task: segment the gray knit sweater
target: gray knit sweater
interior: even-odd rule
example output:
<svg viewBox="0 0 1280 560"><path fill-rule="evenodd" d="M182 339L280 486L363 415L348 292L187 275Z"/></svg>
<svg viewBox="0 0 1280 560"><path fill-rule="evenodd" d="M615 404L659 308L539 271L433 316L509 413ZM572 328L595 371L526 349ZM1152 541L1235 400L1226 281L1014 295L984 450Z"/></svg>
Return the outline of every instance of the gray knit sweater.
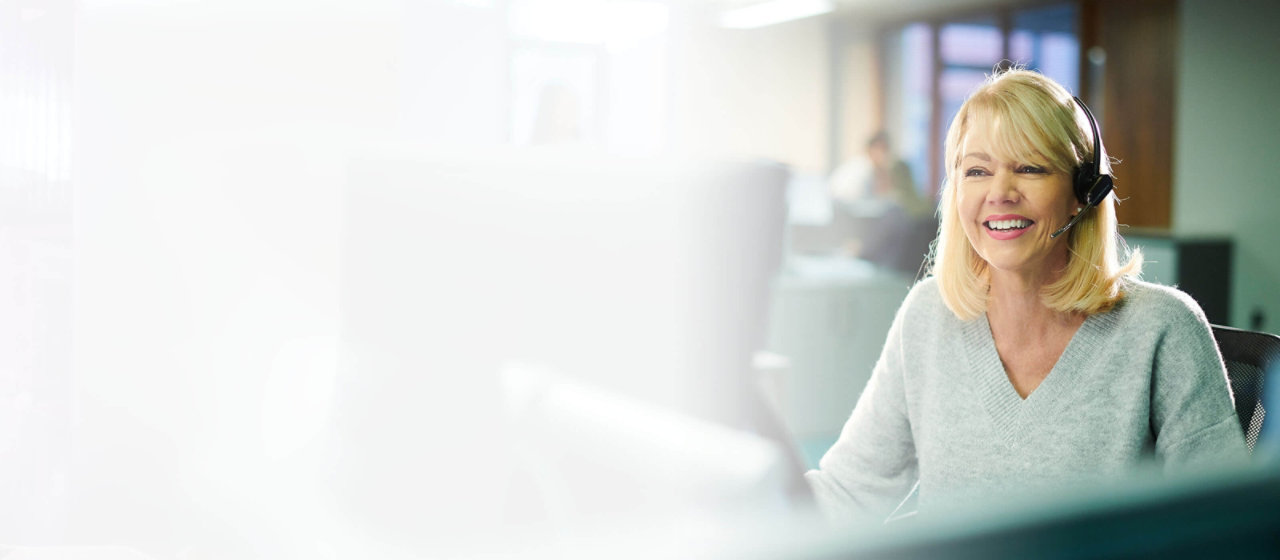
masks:
<svg viewBox="0 0 1280 560"><path fill-rule="evenodd" d="M1203 312L1189 296L1175 289L1138 281L1127 283L1125 298L1113 310L1087 317L1050 373L1024 401L1014 389L1003 368L985 316L962 322L943 303L935 279L926 279L911 291L897 314L872 375L838 441L807 476L822 510L832 517L887 517L918 480L921 512L995 498L1012 498L1033 492L1062 490L1072 485L1117 478L1146 463L1156 463L1168 474L1247 459L1247 451L1234 409L1224 367Z"/></svg>

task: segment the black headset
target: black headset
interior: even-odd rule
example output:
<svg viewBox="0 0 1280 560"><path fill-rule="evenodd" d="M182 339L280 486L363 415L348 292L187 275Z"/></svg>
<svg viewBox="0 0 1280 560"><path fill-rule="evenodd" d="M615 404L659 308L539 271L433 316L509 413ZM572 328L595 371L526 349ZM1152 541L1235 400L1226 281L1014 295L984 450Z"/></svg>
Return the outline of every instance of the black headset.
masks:
<svg viewBox="0 0 1280 560"><path fill-rule="evenodd" d="M1079 97L1073 97L1074 101L1084 112L1090 125L1093 136L1093 159L1091 164L1083 165L1077 170L1073 179L1073 189L1077 200L1085 206L1064 226L1050 236L1055 238L1072 227L1092 208L1103 201L1114 188L1113 178L1108 174L1102 173L1101 167L1102 149L1097 122L1086 104Z"/></svg>
<svg viewBox="0 0 1280 560"><path fill-rule="evenodd" d="M1101 202L1114 188L1112 176L1101 173L1101 161L1102 151L1098 126L1094 117L1087 105L1079 97L1073 97L1074 102L1083 109L1091 128L1093 136L1093 160L1091 165L1082 165L1077 171L1074 178L1074 191L1080 203L1090 206L1094 206Z"/></svg>

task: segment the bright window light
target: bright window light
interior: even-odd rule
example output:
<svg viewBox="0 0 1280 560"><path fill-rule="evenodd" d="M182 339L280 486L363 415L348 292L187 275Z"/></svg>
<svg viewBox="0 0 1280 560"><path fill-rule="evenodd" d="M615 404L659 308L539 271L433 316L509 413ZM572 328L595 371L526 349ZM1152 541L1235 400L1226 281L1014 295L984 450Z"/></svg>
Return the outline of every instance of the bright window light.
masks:
<svg viewBox="0 0 1280 560"><path fill-rule="evenodd" d="M727 28L746 29L751 29L828 13L834 10L834 4L832 0L769 0L767 1L726 11L721 14L720 25Z"/></svg>
<svg viewBox="0 0 1280 560"><path fill-rule="evenodd" d="M508 19L511 30L519 36L547 41L589 44L601 44L632 41L646 37L659 35L667 29L669 15L667 6L656 2L617 0L514 0L511 4Z"/></svg>

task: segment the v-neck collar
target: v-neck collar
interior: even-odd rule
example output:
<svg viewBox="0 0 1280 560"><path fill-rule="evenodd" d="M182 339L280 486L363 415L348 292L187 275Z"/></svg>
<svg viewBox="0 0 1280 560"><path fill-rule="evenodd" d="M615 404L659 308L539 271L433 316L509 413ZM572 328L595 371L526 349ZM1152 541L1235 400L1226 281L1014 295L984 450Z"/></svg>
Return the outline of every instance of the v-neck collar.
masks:
<svg viewBox="0 0 1280 560"><path fill-rule="evenodd" d="M986 313L964 324L964 335L969 373L994 424L995 431L1009 444L1016 443L1024 422L1052 412L1066 401L1061 396L1076 387L1075 379L1086 373L1084 369L1095 355L1095 349L1101 346L1111 335L1114 326L1116 312L1109 312L1089 315L1073 335L1062 354L1044 379L1025 399L1017 392L1000 359Z"/></svg>

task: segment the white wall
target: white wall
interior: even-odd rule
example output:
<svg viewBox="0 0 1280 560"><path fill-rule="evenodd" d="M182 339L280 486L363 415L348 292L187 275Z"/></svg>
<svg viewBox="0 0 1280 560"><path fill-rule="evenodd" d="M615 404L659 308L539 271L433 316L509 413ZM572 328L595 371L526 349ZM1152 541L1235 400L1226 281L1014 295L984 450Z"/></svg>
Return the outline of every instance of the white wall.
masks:
<svg viewBox="0 0 1280 560"><path fill-rule="evenodd" d="M1280 176L1275 154L1280 143L1280 112L1275 101L1280 91L1280 65L1274 57L1280 50L1280 37L1273 25L1280 17L1280 4L1266 0L1184 0L1181 5L1181 47L1176 95L1173 229L1179 235L1228 234L1236 241L1231 324L1248 328L1251 310L1261 306L1266 316L1265 331L1280 332L1280 236L1275 225L1280 216Z"/></svg>
<svg viewBox="0 0 1280 560"><path fill-rule="evenodd" d="M876 60L876 34L870 29L854 28L845 31L846 37L842 49L843 65L839 70L842 74L841 120L839 161L832 163L837 165L852 158L864 156L867 139L879 129L887 126L885 116L877 114L880 99L878 72L879 64Z"/></svg>
<svg viewBox="0 0 1280 560"><path fill-rule="evenodd" d="M751 30L724 29L698 24L677 32L671 44L672 98L668 144L675 150L720 156L749 156L775 159L806 173L827 173L829 164L828 147L831 131L830 112L830 55L828 23L822 16Z"/></svg>

